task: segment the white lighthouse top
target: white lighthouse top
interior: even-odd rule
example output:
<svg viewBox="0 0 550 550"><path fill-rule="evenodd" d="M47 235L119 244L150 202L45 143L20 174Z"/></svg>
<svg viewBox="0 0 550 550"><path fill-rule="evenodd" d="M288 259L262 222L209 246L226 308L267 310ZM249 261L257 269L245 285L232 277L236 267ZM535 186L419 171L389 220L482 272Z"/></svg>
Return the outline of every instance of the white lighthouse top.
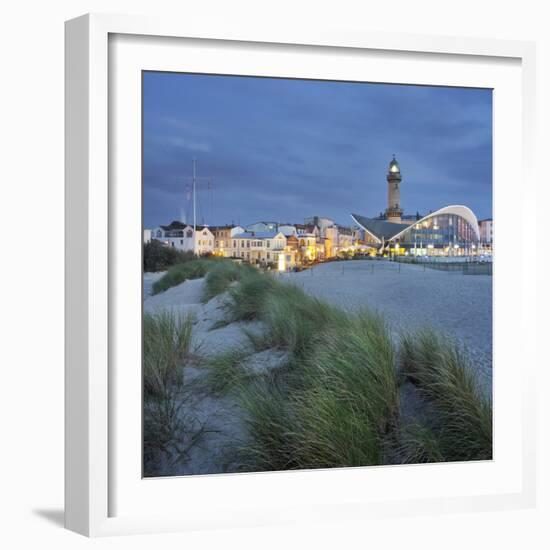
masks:
<svg viewBox="0 0 550 550"><path fill-rule="evenodd" d="M398 163L395 157L395 153L389 165L389 169L390 173L395 173L400 172L400 168Z"/></svg>

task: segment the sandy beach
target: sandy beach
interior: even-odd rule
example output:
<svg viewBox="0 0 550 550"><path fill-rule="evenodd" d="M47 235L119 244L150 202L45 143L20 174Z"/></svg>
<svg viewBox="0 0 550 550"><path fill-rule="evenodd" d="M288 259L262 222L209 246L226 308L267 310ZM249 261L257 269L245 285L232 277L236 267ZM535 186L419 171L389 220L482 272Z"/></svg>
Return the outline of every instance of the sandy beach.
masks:
<svg viewBox="0 0 550 550"><path fill-rule="evenodd" d="M327 301L347 311L357 311L365 307L380 312L387 320L392 330L397 334L430 326L449 335L464 345L483 381L490 384L492 367L492 277L485 275L464 275L460 272L432 270L419 265L394 263L387 261L364 260L360 261L334 262L319 265L310 270L282 275L283 278L301 287L305 292Z"/></svg>
<svg viewBox="0 0 550 550"><path fill-rule="evenodd" d="M483 385L490 392L491 372L492 280L491 276L473 276L427 269L417 265L401 265L385 261L363 260L322 264L301 272L276 275L282 280L297 285L306 292L350 312L356 312L365 307L380 312L386 319L396 341L402 333L430 326L458 341L467 351ZM160 475L179 475L217 473L237 470L239 465L231 462L234 452L246 440L247 435L238 401L234 395L216 395L209 391L206 382L208 370L197 365L184 366L186 392L180 415L193 419L194 429L204 431L199 443L191 447L186 460L173 462L163 459L155 466ZM201 301L204 288L204 279L189 280L154 296L150 295L151 286L160 274L146 274L144 278L144 310L147 314L168 311L193 316L193 350L198 356L206 358L231 350L246 350L249 356L246 360L247 368L257 372L279 367L288 359L283 351L270 349L255 353L244 330L259 334L266 329L260 322L235 322L223 325L226 315L224 308L225 295L220 295L205 303ZM414 408L416 401L410 384L404 384L401 393L405 408Z"/></svg>

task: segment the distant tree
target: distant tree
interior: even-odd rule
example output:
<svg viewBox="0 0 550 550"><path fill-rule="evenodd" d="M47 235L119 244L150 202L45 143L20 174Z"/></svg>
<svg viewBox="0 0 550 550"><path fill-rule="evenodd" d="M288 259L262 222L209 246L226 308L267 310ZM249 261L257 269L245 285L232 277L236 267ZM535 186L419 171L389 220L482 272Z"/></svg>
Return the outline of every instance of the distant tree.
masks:
<svg viewBox="0 0 550 550"><path fill-rule="evenodd" d="M189 251L184 252L165 245L157 240L152 240L145 244L143 250L143 266L145 272L154 272L163 271L175 264L186 262L195 258L193 252Z"/></svg>

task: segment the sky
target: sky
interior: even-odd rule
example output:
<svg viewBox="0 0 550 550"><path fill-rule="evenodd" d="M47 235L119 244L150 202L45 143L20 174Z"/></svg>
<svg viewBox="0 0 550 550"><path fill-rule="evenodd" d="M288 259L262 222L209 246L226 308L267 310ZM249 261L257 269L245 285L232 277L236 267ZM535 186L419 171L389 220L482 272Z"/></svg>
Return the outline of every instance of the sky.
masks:
<svg viewBox="0 0 550 550"><path fill-rule="evenodd" d="M385 84L146 72L143 76L143 145L144 227L154 227L178 219L192 223L191 180L194 157L197 170L197 222L218 225L229 223L247 224L262 220L269 221L303 223L304 218L316 215L332 218L339 224L352 225L351 212L373 218L387 207L387 167L394 153L401 167L401 206L407 214L424 214L450 204L463 204L470 207L479 219L492 217L492 91L487 89L437 87Z"/></svg>

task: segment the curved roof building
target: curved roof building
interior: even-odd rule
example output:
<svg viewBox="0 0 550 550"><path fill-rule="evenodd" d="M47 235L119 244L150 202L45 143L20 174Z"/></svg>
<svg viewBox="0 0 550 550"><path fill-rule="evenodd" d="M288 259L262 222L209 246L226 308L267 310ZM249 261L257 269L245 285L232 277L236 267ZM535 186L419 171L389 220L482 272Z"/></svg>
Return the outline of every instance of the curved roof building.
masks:
<svg viewBox="0 0 550 550"><path fill-rule="evenodd" d="M431 213L412 224L406 224L391 222L384 220L369 218L356 214L351 215L353 219L360 227L364 229L370 241L382 250L398 248L400 252L421 255L464 255L472 253L479 242L479 229L477 219L471 209L462 205L450 205Z"/></svg>

